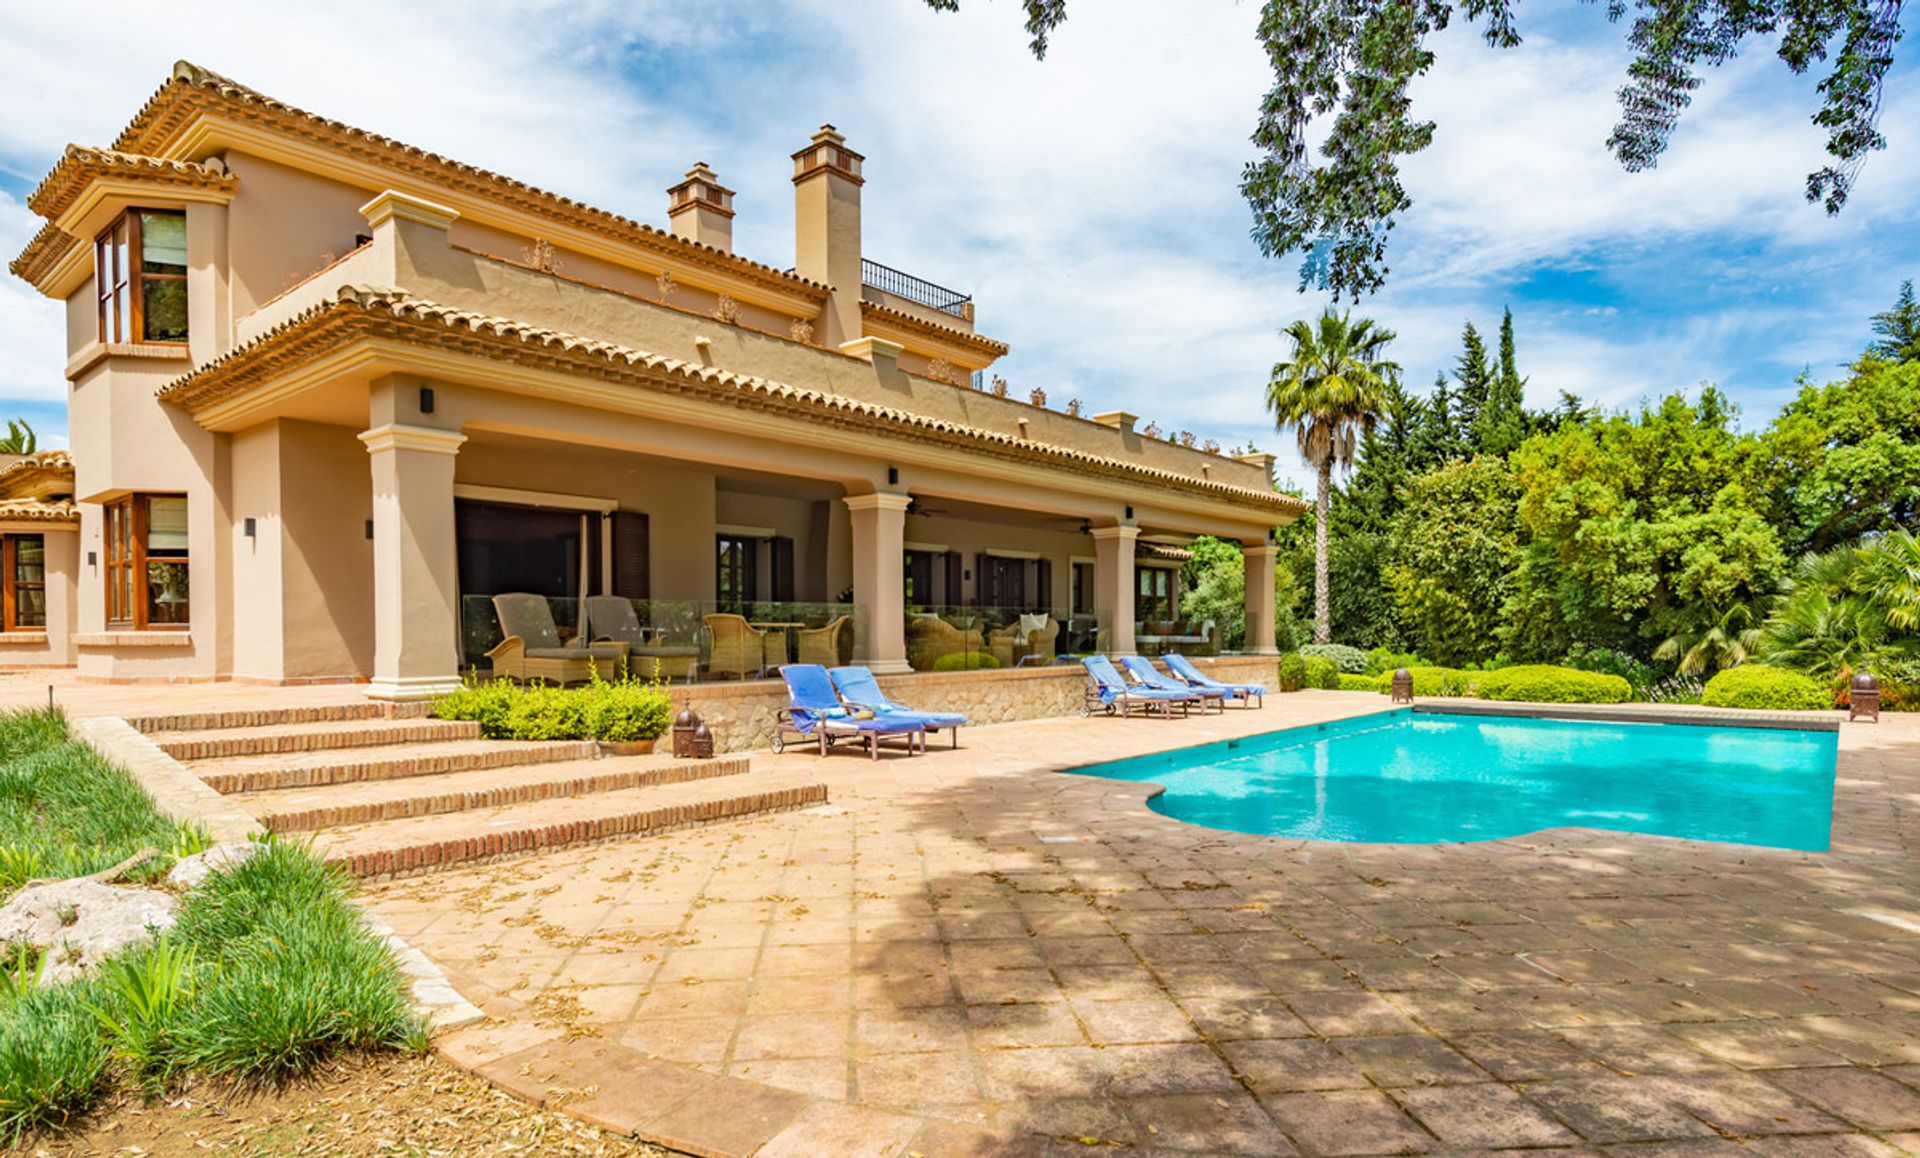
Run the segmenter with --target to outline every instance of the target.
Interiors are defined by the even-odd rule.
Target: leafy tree
[[[1897,303],[1890,309],[1874,316],[1872,327],[1877,339],[1868,346],[1867,354],[1890,362],[1920,362],[1920,304],[1916,301],[1913,281],[1903,281]]]
[[[1794,551],[1819,551],[1873,533],[1920,526],[1920,360],[1896,364],[1869,357],[1857,362],[1847,380],[1817,387],[1803,380],[1800,393],[1784,410],[1764,437],[1780,481],[1778,515]]]
[[[1771,592],[1785,560],[1778,532],[1764,510],[1772,478],[1761,441],[1733,430],[1733,411],[1711,386],[1694,403],[1675,393],[1633,415],[1619,415],[1588,425],[1570,425],[1527,441],[1509,459],[1521,493],[1516,512],[1525,539],[1505,636],[1515,659],[1554,658],[1576,643],[1638,652],[1665,635],[1659,627],[1675,609],[1748,603]]]
[[[0,453],[11,454],[34,454],[37,449],[37,437],[29,423],[23,420],[9,420],[7,424],[8,432],[4,438],[0,438]]]
[[[1412,200],[1400,181],[1399,160],[1430,145],[1436,125],[1413,116],[1408,86],[1435,63],[1427,44],[1457,13],[1453,0],[1264,0],[1256,33],[1275,77],[1260,105],[1252,140],[1259,153],[1243,170],[1241,189],[1254,214],[1253,240],[1268,256],[1302,255],[1301,280],[1356,299],[1380,288],[1386,278],[1386,237]],[[1886,144],[1878,126],[1884,84],[1901,31],[1902,0],[1632,0],[1609,0],[1604,11],[1611,22],[1635,13],[1626,38],[1634,54],[1619,94],[1622,116],[1606,144],[1629,172],[1653,168],[1700,83],[1699,68],[1729,61],[1749,38],[1770,38],[1779,57],[1795,75],[1828,61],[1813,122],[1826,131],[1830,163],[1807,177],[1805,194],[1833,214],[1841,209],[1866,157]],[[1521,43],[1511,0],[1459,0],[1458,14],[1481,25],[1481,38],[1490,46],[1509,50]],[[1022,0],[1031,50],[1043,58],[1052,33],[1066,18],[1065,0]],[[960,0],[925,0],[935,10],[956,10]]]
[[[1386,578],[1415,649],[1425,658],[1450,667],[1492,658],[1500,648],[1498,631],[1510,593],[1511,577],[1520,553],[1515,514],[1519,491],[1502,460],[1485,455],[1466,462],[1452,462],[1415,480],[1400,525],[1394,562],[1386,569]]]
[[[1266,399],[1279,427],[1295,426],[1300,453],[1318,474],[1315,529],[1315,642],[1331,641],[1328,583],[1329,508],[1333,466],[1351,466],[1360,434],[1374,425],[1387,402],[1387,383],[1397,376],[1398,367],[1381,356],[1394,334],[1370,321],[1328,309],[1316,322],[1296,321],[1283,332],[1294,342],[1291,357],[1274,365]]]
[[[1231,649],[1245,646],[1245,561],[1238,544],[1202,535],[1190,545],[1195,557],[1183,566],[1182,614],[1193,620],[1212,619],[1221,628],[1223,644]],[[1299,642],[1292,610],[1299,594],[1295,572],[1285,564],[1284,551],[1281,564],[1276,567],[1276,645],[1290,652]]]

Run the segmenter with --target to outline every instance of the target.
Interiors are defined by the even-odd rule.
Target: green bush
[[[1302,656],[1323,658],[1335,663],[1338,673],[1361,674],[1367,672],[1368,662],[1367,653],[1358,648],[1337,644],[1308,644],[1298,649]]]
[[[1339,669],[1333,660],[1321,656],[1307,655],[1302,657],[1304,662],[1303,687],[1324,690],[1338,689],[1339,684]]]
[[[998,668],[999,664],[992,654],[979,651],[959,651],[940,656],[936,659],[932,670],[939,672],[952,672]]]
[[[1381,677],[1347,673],[1342,672],[1338,677],[1338,690],[1353,691],[1378,692],[1382,689]]]
[[[1413,683],[1413,694],[1418,697],[1457,697],[1472,695],[1474,675],[1463,670],[1436,666],[1417,666],[1408,669]],[[1377,688],[1383,695],[1391,692],[1391,682],[1390,675],[1378,679]]]
[[[598,739],[619,742],[655,739],[666,732],[672,719],[671,700],[665,682],[624,678],[610,683],[596,678],[583,687],[565,688],[542,684],[521,687],[506,679],[471,683],[435,702],[434,713],[442,719],[478,721],[483,735],[492,738],[526,740]]]
[[[1405,667],[1410,669],[1421,666],[1428,666],[1417,654],[1410,652],[1396,652],[1384,647],[1370,649],[1366,654],[1366,662],[1365,675],[1389,675],[1398,668]]]
[[[1649,699],[1652,689],[1662,681],[1661,670],[1622,651],[1601,647],[1587,647],[1577,643],[1572,645],[1563,661],[1564,666],[1585,671],[1615,675],[1627,680],[1635,699]]]
[[[1704,687],[1700,703],[1714,707],[1784,710],[1818,710],[1832,708],[1834,701],[1832,693],[1812,678],[1790,670],[1749,663],[1719,672]]]
[[[1296,692],[1305,686],[1306,676],[1305,658],[1297,654],[1289,654],[1281,657],[1278,664],[1277,683],[1281,692]]]
[[[1487,700],[1559,703],[1621,703],[1631,699],[1632,690],[1627,680],[1620,676],[1551,665],[1519,665],[1480,673],[1474,679],[1476,696]]]

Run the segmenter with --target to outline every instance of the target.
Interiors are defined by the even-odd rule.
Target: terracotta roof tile
[[[214,166],[113,150],[70,144],[54,167],[28,197],[26,203],[33,212],[50,221],[68,209],[90,181],[104,175],[131,176],[165,186],[207,188],[231,190],[237,181],[233,176]]]
[[[860,303],[863,314],[872,314],[907,329],[927,334],[942,340],[997,356],[1005,355],[1011,349],[1007,344],[969,331],[937,323],[863,298]]]

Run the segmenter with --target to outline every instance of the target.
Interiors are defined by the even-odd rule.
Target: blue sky
[[[1260,407],[1269,366],[1287,351],[1277,329],[1323,304],[1297,292],[1295,265],[1258,256],[1236,188],[1255,106],[1269,79],[1252,33],[1259,6],[1222,0],[1077,0],[1045,63],[1028,56],[1016,4],[968,0],[962,14],[935,14],[917,0],[457,4],[428,0],[367,11],[320,4],[95,4],[84,29],[54,13],[10,11],[0,22],[0,248],[15,254],[38,224],[20,203],[66,142],[107,143],[181,55],[290,102],[643,219],[664,224],[665,188],[698,158],[739,191],[736,249],[777,265],[792,260],[790,153],[827,120],[868,156],[864,223],[868,256],[977,296],[979,328],[1013,345],[1000,370],[1016,389],[1136,412],[1171,429],[1288,452]],[[1867,319],[1920,271],[1920,69],[1906,63],[1891,84],[1883,122],[1891,147],[1869,161],[1846,213],[1832,220],[1800,198],[1804,174],[1823,163],[1821,136],[1809,123],[1815,77],[1794,78],[1760,46],[1709,77],[1657,172],[1625,175],[1603,149],[1627,53],[1598,5],[1522,6],[1522,48],[1489,50],[1462,24],[1435,40],[1441,63],[1413,92],[1417,112],[1441,122],[1435,145],[1404,167],[1415,205],[1392,236],[1390,288],[1359,308],[1401,335],[1395,352],[1416,387],[1452,361],[1464,320],[1492,329],[1504,305],[1514,309],[1531,402],[1547,405],[1565,388],[1610,407],[1713,380],[1760,426],[1792,394],[1798,373],[1830,376],[1867,340]],[[65,428],[59,308],[8,278],[0,295],[0,414],[25,414],[56,444]]]

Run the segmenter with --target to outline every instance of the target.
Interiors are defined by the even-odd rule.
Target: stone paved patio
[[[1920,1149],[1920,882],[1910,844],[1920,825],[1920,719],[1844,727],[1833,851],[1814,855],[1570,830],[1475,846],[1365,846],[1271,840],[1189,827],[1149,811],[1145,786],[1049,773],[1055,767],[1380,709],[1373,697],[1308,692],[1269,699],[1266,711],[1172,721],[1063,719],[974,729],[961,750],[871,763],[852,756],[755,758],[787,771],[809,765],[830,786],[829,806],[716,830],[601,847],[373,887],[371,906],[436,960],[493,1021],[442,1040],[455,1061],[604,1124],[711,1153],[1076,1153],[1106,1143],[1154,1151],[1350,1154],[1549,1148],[1584,1154],[1889,1154]]]

